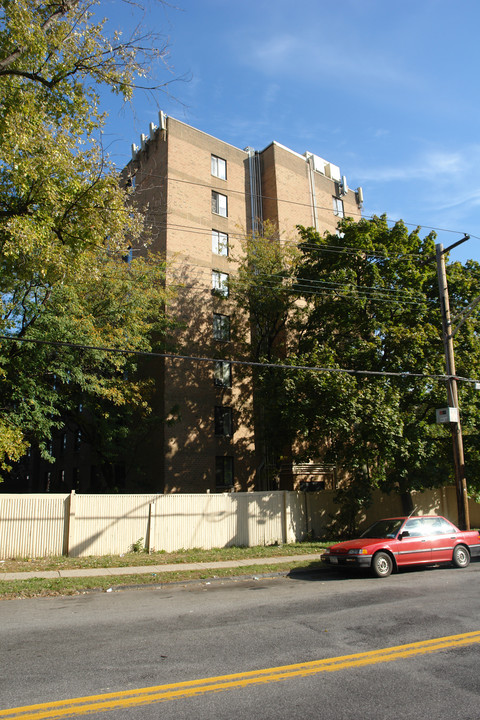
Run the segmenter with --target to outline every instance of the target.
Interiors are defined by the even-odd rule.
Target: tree
[[[56,341],[129,350],[149,350],[159,346],[166,326],[163,309],[166,301],[162,280],[163,268],[158,258],[146,257],[126,264],[122,259],[144,247],[148,233],[101,146],[101,130],[103,122],[99,99],[100,83],[127,99],[143,81],[150,62],[164,61],[166,49],[153,35],[137,33],[125,41],[118,32],[109,37],[105,32],[105,21],[97,21],[92,13],[95,4],[84,0],[3,0],[0,4],[0,288],[0,334],[3,338],[0,353],[0,464],[4,471],[20,458],[32,442],[38,444],[44,457],[49,457],[48,444],[53,430],[69,416],[80,395],[102,405],[102,415],[122,407],[148,413],[148,383],[135,379],[135,356],[55,346]],[[119,427],[125,428],[125,416]]]
[[[368,501],[373,487],[406,495],[411,490],[442,485],[452,478],[451,441],[447,430],[435,424],[435,409],[446,404],[445,384],[434,377],[445,374],[433,232],[421,239],[419,228],[410,233],[401,221],[390,228],[384,216],[358,222],[346,219],[339,223],[339,233],[320,235],[312,229],[299,228],[301,254],[277,282],[277,300],[270,305],[280,308],[280,296],[287,291],[296,302],[294,314],[284,305],[285,341],[282,352],[269,360],[309,368],[332,368],[330,372],[309,369],[273,370],[277,383],[273,393],[268,383],[263,398],[271,423],[266,433],[272,446],[278,448],[278,441],[293,449],[293,458],[302,461],[312,459],[335,462],[349,480],[348,491],[353,510]],[[470,262],[464,266],[456,262],[448,266],[453,314],[480,294],[480,265]],[[478,339],[479,314],[470,316],[457,337],[457,373],[471,378],[480,375]],[[462,386],[462,404],[466,430],[466,455],[476,468],[480,457],[474,428],[478,404],[470,384]],[[270,316],[255,299],[258,288],[255,274],[250,275],[250,298],[267,323]]]
[[[254,423],[258,458],[257,467],[262,468],[256,481],[257,487],[264,489],[273,489],[277,487],[277,475],[282,460],[281,456],[291,437],[291,431],[287,427],[287,416],[281,426],[276,423],[278,403],[283,387],[283,374],[271,365],[287,357],[288,329],[300,311],[296,296],[292,291],[296,264],[300,255],[295,245],[281,238],[273,225],[267,222],[263,226],[261,235],[249,235],[243,240],[241,257],[231,259],[238,264],[236,273],[231,275],[229,285],[239,311],[242,326],[247,318],[250,325],[250,342],[247,355],[255,363],[264,363],[265,367],[254,365],[252,373],[253,379]]]
[[[103,249],[96,249],[82,254],[62,282],[54,285],[40,311],[33,307],[34,318],[26,332],[3,344],[0,362],[3,372],[0,396],[5,418],[12,427],[21,428],[24,441],[39,448],[43,459],[53,461],[51,441],[56,432],[66,427],[73,433],[81,433],[82,440],[94,448],[106,486],[111,465],[133,459],[134,441],[139,428],[154,420],[151,402],[155,389],[153,381],[138,371],[142,353],[164,350],[164,339],[169,323],[162,309],[168,300],[164,287],[164,262],[158,257],[137,258],[127,262]],[[28,303],[25,307],[25,315],[31,309]]]

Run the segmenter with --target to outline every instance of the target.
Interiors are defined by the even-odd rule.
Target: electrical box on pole
[[[436,409],[436,420],[437,424],[441,424],[455,422],[455,423],[459,421],[459,413],[458,408],[454,407],[447,407],[447,408]]]

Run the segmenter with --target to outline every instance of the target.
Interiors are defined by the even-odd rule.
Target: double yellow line
[[[0,711],[0,718],[12,720],[53,720],[59,718],[70,718],[90,714],[142,706],[182,698],[186,698],[205,693],[242,688],[255,684],[263,684],[312,675],[323,672],[331,672],[374,664],[387,662],[464,646],[480,642],[480,631],[459,634],[366,652],[260,670],[214,677],[105,694],[14,708]]]

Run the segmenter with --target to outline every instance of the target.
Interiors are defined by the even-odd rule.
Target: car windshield
[[[386,538],[394,538],[397,534],[404,521],[405,520],[401,519],[387,519],[378,521],[368,528],[360,537],[365,538],[377,538],[381,539]]]

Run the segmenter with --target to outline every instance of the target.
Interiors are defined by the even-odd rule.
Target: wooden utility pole
[[[436,252],[437,270],[442,320],[442,333],[445,351],[447,382],[448,406],[457,409],[457,419],[450,423],[452,435],[458,515],[458,522],[460,529],[470,530],[470,525],[467,490],[465,475],[463,442],[459,411],[453,340],[454,331],[452,327],[450,312],[448,289],[444,256],[446,252],[469,239],[467,236],[444,251],[442,244],[436,244]]]

